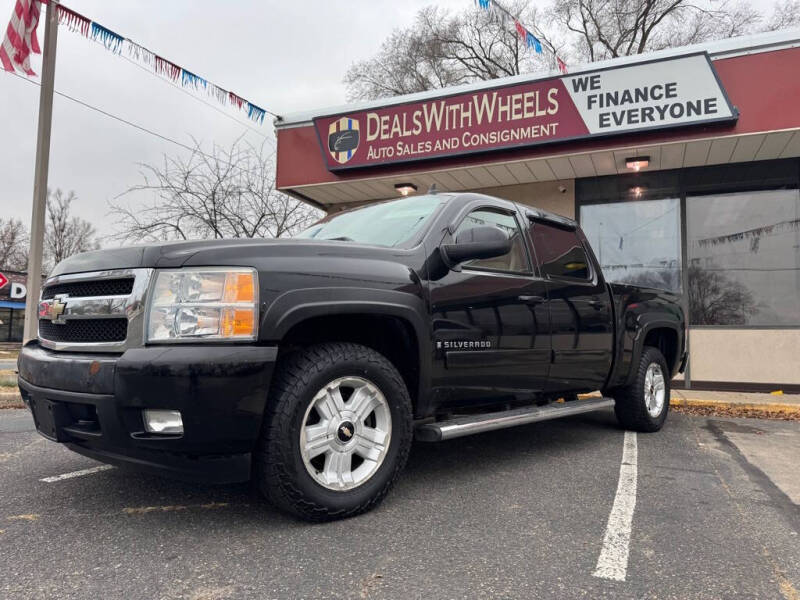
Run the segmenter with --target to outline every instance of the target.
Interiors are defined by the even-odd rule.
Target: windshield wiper
[[[324,240],[329,241],[345,241],[352,242],[356,241],[349,237],[345,236],[340,236],[336,237],[328,238],[323,238]]]

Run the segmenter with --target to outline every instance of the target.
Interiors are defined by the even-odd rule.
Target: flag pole
[[[56,55],[58,20],[57,0],[50,0],[47,4],[39,105],[38,126],[33,197],[27,279],[27,292],[24,325],[23,344],[37,337],[38,331],[38,307],[41,288],[43,253],[48,177]]]

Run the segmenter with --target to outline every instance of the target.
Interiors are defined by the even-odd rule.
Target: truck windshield
[[[436,209],[443,201],[443,197],[435,195],[421,195],[372,205],[329,216],[300,233],[295,237],[345,241],[393,247],[409,240],[419,232]]]

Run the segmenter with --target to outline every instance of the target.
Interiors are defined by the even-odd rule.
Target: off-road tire
[[[630,385],[616,389],[613,393],[615,400],[615,413],[619,423],[624,429],[641,432],[655,432],[660,430],[663,426],[669,410],[670,387],[669,372],[666,361],[660,351],[656,347],[645,346],[642,352],[639,363],[636,367],[635,377]],[[658,417],[651,416],[647,409],[645,398],[645,378],[648,367],[653,363],[660,365],[665,380],[665,399],[663,407]]]
[[[294,354],[278,365],[274,375],[261,434],[255,453],[254,476],[261,493],[278,508],[310,521],[326,521],[355,516],[371,509],[380,503],[392,486],[406,463],[412,442],[412,408],[406,385],[396,368],[381,354],[370,348],[352,343],[326,343],[307,348]],[[307,471],[300,452],[300,430],[304,416],[314,394],[334,378],[347,376],[358,376],[368,379],[378,387],[388,401],[392,424],[389,447],[381,465],[370,478],[357,488],[344,491],[327,489],[315,481]]]

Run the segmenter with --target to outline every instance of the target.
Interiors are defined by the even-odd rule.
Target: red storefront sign
[[[420,101],[315,118],[314,123],[327,169],[332,171],[521,147],[634,131],[649,130],[736,119],[737,115],[720,84],[706,53],[551,78]]]

